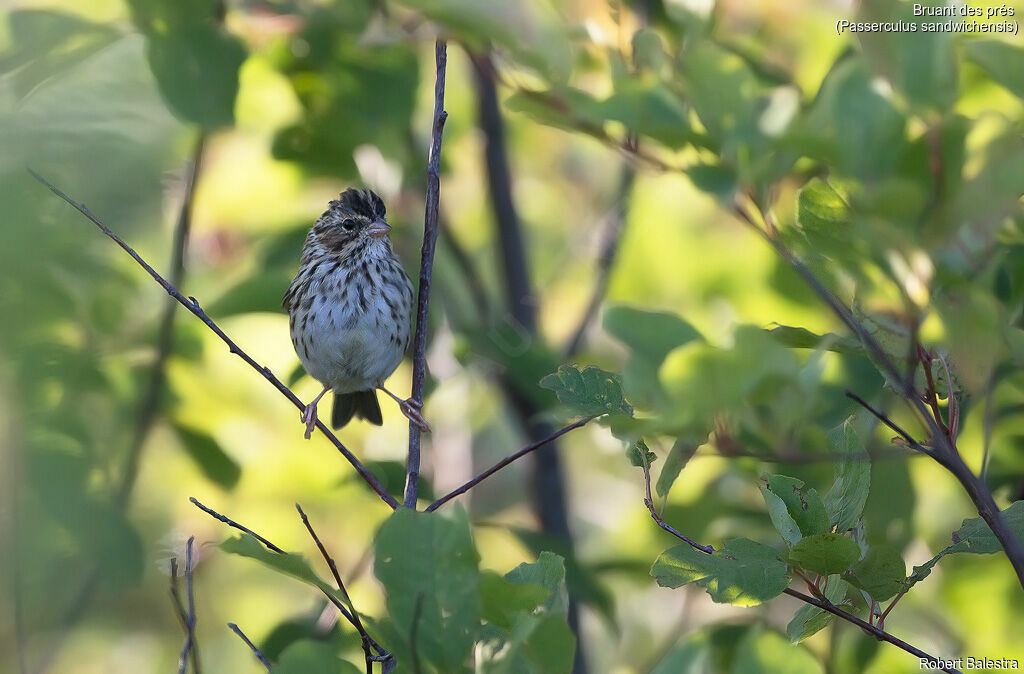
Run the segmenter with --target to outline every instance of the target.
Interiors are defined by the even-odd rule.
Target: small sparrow
[[[317,403],[329,389],[335,394],[331,425],[341,429],[354,415],[379,426],[383,423],[376,392],[378,388],[399,403],[404,414],[423,431],[430,431],[420,412],[422,405],[411,399],[403,400],[382,386],[398,366],[409,343],[413,287],[391,247],[385,207],[379,196],[368,190],[348,189],[333,201],[311,229],[304,244],[299,270],[283,299],[283,306],[289,312],[291,340],[306,372],[324,385],[319,395],[306,406],[301,419],[307,424],[304,435],[308,440],[317,421]]]

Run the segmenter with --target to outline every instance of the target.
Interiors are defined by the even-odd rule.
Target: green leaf
[[[803,481],[783,475],[767,474],[761,477],[766,481],[768,490],[784,502],[789,515],[798,526],[802,536],[826,533],[830,530],[829,523],[824,504],[816,490],[805,485]]]
[[[850,417],[830,434],[829,439],[835,453],[844,457],[835,463],[835,481],[823,500],[832,530],[842,533],[855,527],[863,511],[868,496],[871,479],[871,461],[862,439],[858,434],[854,425],[854,418]]]
[[[485,618],[489,609],[498,615],[499,620],[490,622],[503,630],[494,634],[485,626],[480,650],[484,660],[483,671],[492,674],[502,674],[562,672],[568,674],[572,666],[574,637],[566,621],[568,601],[565,586],[565,566],[562,557],[546,551],[541,553],[536,562],[519,565],[498,582],[495,576],[481,585],[481,593],[489,585],[488,596],[484,597]]]
[[[238,91],[238,71],[246,57],[246,52],[240,40],[210,22],[194,21],[165,32],[154,31],[149,34],[147,57],[161,93],[173,112],[183,120],[199,124],[208,130],[233,124],[235,98]]]
[[[1024,98],[1024,48],[1001,40],[972,40],[964,44],[966,56],[979,65],[996,81],[1020,98]]]
[[[273,674],[360,674],[361,670],[351,663],[340,659],[331,644],[305,639],[294,643],[286,648],[273,666]]]
[[[510,629],[517,614],[521,612],[531,612],[548,599],[551,593],[546,587],[535,583],[514,583],[492,571],[482,571],[480,577],[479,591],[480,591],[482,616],[486,621],[503,629]]]
[[[630,353],[623,370],[623,384],[631,399],[638,403],[652,404],[665,396],[658,379],[658,369],[669,352],[692,341],[703,341],[700,333],[676,314],[644,310],[624,305],[615,305],[605,310],[603,316],[603,329],[630,348]]]
[[[714,196],[724,203],[730,201],[739,187],[739,179],[734,170],[726,165],[699,163],[688,168],[686,173],[695,187]]]
[[[828,625],[835,616],[831,613],[811,604],[805,604],[799,608],[791,621],[787,624],[787,633],[793,643],[797,643],[813,635]],[[832,604],[837,605],[845,598],[849,585],[838,575],[830,575],[827,579],[824,595]]]
[[[416,648],[419,655],[442,671],[460,671],[470,652],[478,631],[481,609],[478,564],[479,560],[466,514],[459,506],[444,513],[426,513],[400,508],[386,520],[377,532],[374,545],[375,556],[374,571],[386,590],[389,615],[408,646],[415,630]]]
[[[732,540],[711,555],[706,554],[684,543],[667,550],[658,557],[650,572],[661,587],[676,588],[695,581],[705,587],[708,593],[716,603],[729,603],[742,606],[754,606],[781,594],[788,585],[787,565],[772,548],[750,540],[741,538]]]
[[[643,80],[636,78],[625,78],[615,83],[616,88],[613,94],[592,108],[591,112],[608,120],[621,122],[631,131],[657,141],[670,148],[682,149],[695,137],[689,121],[686,108],[670,89],[660,82]]]
[[[656,484],[656,493],[663,498],[667,496],[672,486],[685,466],[695,454],[700,443],[680,436],[674,443],[664,463]]]
[[[799,526],[790,514],[786,503],[777,495],[771,491],[764,485],[760,485],[759,488],[766,503],[771,521],[784,540],[790,545],[796,544],[803,537]]]
[[[982,518],[964,519],[960,529],[953,533],[952,537],[953,543],[962,543],[965,547],[955,551],[976,554],[988,554],[1002,552],[1003,548],[987,524]],[[1001,512],[1001,516],[1006,525],[1020,541],[1024,546],[1024,501],[1017,501]]]
[[[218,442],[210,435],[175,423],[173,428],[188,455],[199,467],[207,478],[226,489],[231,489],[236,485],[241,475],[241,467],[220,446]]]
[[[790,560],[805,569],[823,575],[839,574],[850,568],[857,560],[860,554],[860,549],[854,541],[837,533],[824,533],[807,536],[794,545],[790,553]],[[901,572],[900,578],[904,577]]]
[[[899,592],[908,585],[905,577],[906,569],[903,558],[895,548],[887,544],[871,546],[864,558],[857,562],[844,578],[851,584],[867,593],[877,602],[885,601]]]
[[[894,169],[906,143],[905,134],[905,119],[895,106],[890,95],[877,85],[874,77],[858,57],[848,54],[841,57],[826,76],[806,118],[801,135],[806,143],[804,151],[825,161],[833,163],[836,169],[849,176],[869,180],[876,180],[887,175]]]
[[[767,331],[774,338],[782,344],[790,348],[821,350],[844,354],[863,354],[863,346],[854,338],[840,336],[833,333],[827,333],[819,335],[804,328],[781,325],[777,326]]]
[[[506,574],[505,578],[512,583],[525,586],[537,584],[547,589],[550,595],[544,605],[545,609],[549,611],[565,614],[568,606],[568,600],[565,585],[566,572],[565,561],[561,556],[548,551],[542,551],[538,557],[537,561],[532,563],[522,563]]]
[[[556,373],[549,374],[539,381],[541,387],[555,392],[560,402],[581,416],[591,416],[607,414],[632,416],[634,409],[625,401],[618,376],[593,366],[587,366],[581,371],[575,366],[561,365]]]
[[[313,570],[304,556],[292,553],[279,553],[269,550],[254,537],[248,534],[244,534],[228,539],[220,544],[220,548],[226,552],[255,560],[276,571],[292,577],[320,590],[347,605],[346,601],[338,590],[321,579]]]
[[[650,450],[643,439],[639,439],[628,446],[626,454],[632,466],[637,467],[649,466],[657,459],[657,455]]]
[[[320,172],[352,179],[359,174],[352,155],[358,146],[368,144],[376,146],[384,156],[401,160],[410,151],[405,135],[409,130],[419,82],[419,63],[415,51],[408,44],[364,45],[354,39],[341,41],[334,32],[315,36],[303,35],[313,48],[307,60],[299,60],[289,67],[292,85],[305,113],[301,120],[277,132],[271,149],[275,158],[298,162],[305,167]],[[309,31],[321,31],[315,20],[308,25]],[[323,43],[323,54],[314,46],[318,41]],[[344,26],[343,20],[330,25]]]
[[[924,26],[933,27],[940,20],[929,16],[915,16],[910,3],[873,3],[863,5],[864,10],[858,20],[870,22],[890,22],[903,21],[906,25],[916,24],[917,30],[860,32],[855,35],[862,46],[861,51],[873,70],[905,95],[912,104],[945,110],[952,106],[958,95],[958,67],[951,34],[944,31],[925,30]]]
[[[777,632],[767,630],[760,626],[756,626],[747,632],[737,647],[735,657],[730,670],[731,674],[777,674],[781,672],[788,674],[824,674],[824,670],[818,660],[805,648],[793,645]]]

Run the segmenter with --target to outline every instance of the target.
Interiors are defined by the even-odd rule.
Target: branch
[[[753,203],[766,227],[762,228],[756,219],[737,202],[732,210],[753,228],[805,281],[824,302],[861,341],[880,364],[880,370],[896,384],[895,388],[908,405],[918,414],[928,429],[934,449],[928,453],[960,482],[974,504],[979,514],[990,527],[1004,551],[1016,574],[1020,584],[1024,589],[1024,545],[1013,533],[1004,520],[987,484],[973,473],[960,455],[955,445],[941,427],[941,419],[934,418],[918,395],[911,380],[902,374],[885,351],[852,313],[777,236],[777,229],[769,217]]]
[[[40,175],[29,169],[30,173],[55,194],[77,210],[94,224],[128,254],[172,297],[200,320],[229,347],[230,352],[238,356],[270,383],[300,411],[304,410],[305,406],[299,398],[265,366],[261,366],[232,340],[205,312],[194,297],[187,298],[180,293],[177,288],[152,268],[136,251],[92,214],[86,206],[75,201]],[[394,509],[398,506],[397,502],[380,484],[351,451],[347,449],[325,424],[318,420],[316,426],[338,450],[382,500]]]
[[[186,582],[187,610],[180,594],[177,581],[177,558],[172,558],[170,564],[170,593],[179,618],[186,633],[182,650],[179,657],[178,670],[179,674],[185,674],[189,660],[191,659],[194,674],[200,674],[200,666],[198,656],[198,645],[195,635],[196,616],[192,578],[193,568],[193,551],[194,537],[190,537],[186,544],[186,564],[184,573]]]
[[[376,660],[381,661],[392,658],[391,654],[384,650],[366,631],[342,580],[335,561],[328,552],[316,533],[300,505],[296,502],[296,508],[299,513],[303,523],[329,567],[341,594],[347,604],[352,617],[352,624],[360,635],[365,662],[366,674],[372,674],[372,663]],[[376,650],[379,657],[375,658],[370,649]]]
[[[430,289],[435,248],[438,235],[440,154],[443,129],[447,116],[444,106],[444,97],[447,54],[445,41],[439,40],[435,43],[435,59],[436,69],[432,137],[427,169],[427,191],[418,293],[416,325],[413,346],[412,400],[418,405],[422,406],[425,371],[425,358]],[[420,463],[420,446],[421,432],[418,426],[410,420],[406,480],[403,505],[416,510],[417,503]]]
[[[288,554],[282,549],[252,530],[236,522],[230,518],[202,504],[195,497],[190,497],[190,501],[197,507],[215,519],[252,536],[268,549],[279,554]],[[343,602],[325,589],[321,587],[321,591],[325,596],[339,611],[346,620],[355,627],[356,623],[356,618],[348,609]]]
[[[597,417],[589,416],[581,419],[549,435],[545,438],[534,442],[498,462],[459,487],[439,498],[426,508],[427,512],[434,511],[452,499],[468,491],[498,471],[522,457],[544,446],[571,431],[587,424]]]
[[[860,397],[847,389],[845,395],[862,406],[880,421],[900,436],[906,442],[908,446],[915,450],[935,458],[930,450],[923,446],[901,427],[894,422],[884,413],[876,409]]]
[[[230,622],[226,624],[233,632],[241,638],[250,649],[258,660],[263,664],[267,672],[271,672],[271,665],[264,655],[246,635],[242,631],[235,623]]]
[[[695,548],[707,554],[713,554],[714,550],[712,546],[706,546],[699,543],[680,532],[665,522],[659,513],[654,508],[651,490],[649,463],[645,451],[641,451],[642,463],[645,485],[645,497],[644,502],[653,520],[657,523],[659,527]]]
[[[635,180],[636,170],[631,164],[623,164],[616,207],[609,219],[602,240],[597,262],[597,275],[589,301],[583,314],[566,347],[564,359],[569,361],[578,352],[582,345],[588,329],[597,315],[600,305],[606,295],[612,271],[624,232],[631,194]]]
[[[535,300],[531,287],[528,262],[521,224],[516,210],[512,191],[510,166],[505,139],[504,123],[499,105],[495,81],[496,73],[488,53],[476,54],[466,50],[473,65],[478,109],[478,124],[485,138],[484,154],[490,199],[496,226],[508,305],[514,323],[533,338],[538,339]],[[534,456],[531,480],[532,500],[542,531],[565,542],[571,552],[572,541],[562,467],[556,445],[550,444]],[[548,424],[539,419],[540,410],[534,402],[522,394],[506,373],[502,379],[502,387],[528,437],[545,437],[553,431]],[[578,629],[578,612],[574,598],[571,594],[567,614],[568,624],[577,638],[573,669],[574,674],[585,674],[583,633]]]
[[[919,659],[935,662],[944,662],[884,630],[871,624],[856,616],[842,610],[827,600],[809,596],[790,588],[785,588],[784,593],[808,604],[815,606],[857,626],[877,639],[891,644],[913,655]],[[960,674],[960,670],[950,667],[940,667],[939,670],[953,674]]]
[[[827,600],[809,596],[789,588],[785,588],[784,593],[828,612],[859,627],[876,638],[894,645],[919,658],[937,662],[939,659],[913,646],[878,627],[872,625],[858,617],[840,609]],[[649,467],[644,456],[644,472],[646,496],[645,503],[653,518],[659,525],[663,529],[694,548],[706,554],[713,554],[713,546],[703,545],[684,535],[663,521],[653,508],[651,496]],[[952,668],[940,668],[946,672],[957,673],[960,671]]]
[[[157,352],[152,364],[149,383],[141,398],[134,436],[126,459],[124,471],[116,496],[116,503],[122,510],[127,505],[136,481],[143,448],[158,413],[160,401],[166,382],[166,364],[173,349],[173,330],[176,314],[173,298],[168,298],[162,315],[158,332]],[[184,195],[173,234],[172,251],[170,266],[170,284],[178,288],[183,284],[185,275],[184,259],[191,226],[195,190],[198,182],[206,138],[205,132],[200,130],[196,139]]]

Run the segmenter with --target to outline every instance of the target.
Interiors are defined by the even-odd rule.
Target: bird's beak
[[[369,236],[373,238],[382,238],[388,235],[388,233],[392,230],[391,226],[382,220],[378,220],[369,225],[364,231]]]

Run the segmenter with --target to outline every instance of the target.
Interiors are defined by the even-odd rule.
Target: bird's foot
[[[423,403],[412,398],[399,401],[399,406],[403,413],[421,432],[430,433],[430,427],[423,417],[420,411],[423,407]]]
[[[304,438],[308,440],[310,439],[317,422],[317,402],[315,401],[307,405],[306,405],[302,414],[301,418],[305,425]]]

